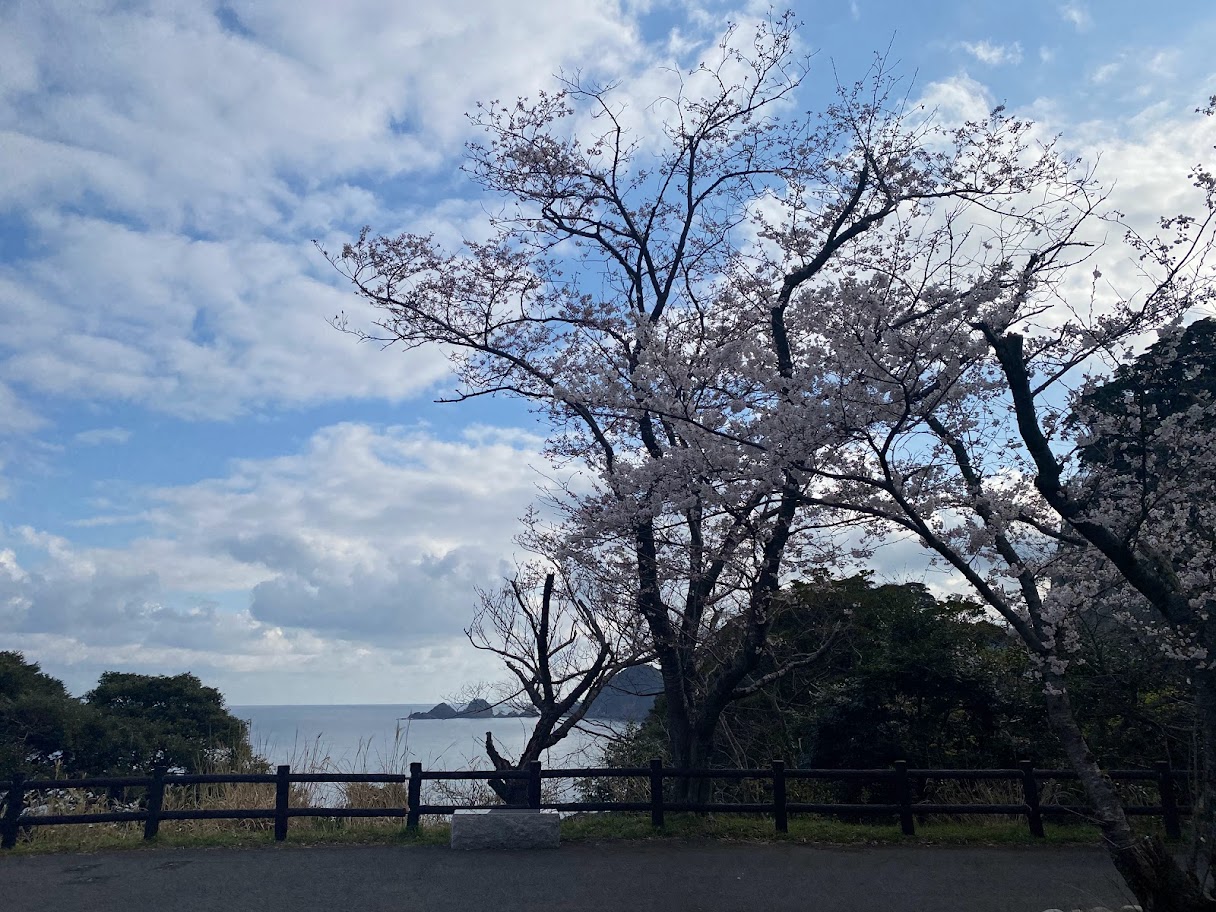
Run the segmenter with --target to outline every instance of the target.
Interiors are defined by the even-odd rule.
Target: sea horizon
[[[332,707],[336,706],[365,707],[396,706],[423,706],[429,709],[445,701],[440,700],[432,702],[421,701],[399,702],[389,702],[381,703],[377,702],[359,703],[252,703],[228,704],[227,708],[230,712],[240,709],[274,707]]]
[[[381,704],[244,704],[230,706],[230,713],[249,723],[251,747],[273,765],[286,764],[299,768],[316,767],[353,772],[403,771],[413,761],[430,768],[460,769],[486,766],[485,734],[491,732],[497,749],[508,757],[519,754],[531,733],[534,719],[516,717],[432,719],[409,719],[410,712],[431,710],[435,703],[389,703]],[[541,762],[555,768],[580,754],[580,762],[596,751],[594,736],[576,730],[560,745],[550,749]]]

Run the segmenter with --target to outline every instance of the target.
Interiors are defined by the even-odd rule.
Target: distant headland
[[[652,708],[656,697],[662,690],[661,675],[657,669],[643,665],[621,671],[604,689],[589,707],[585,718],[618,721],[642,721]],[[484,699],[474,699],[459,709],[443,701],[427,711],[409,713],[409,720],[489,719],[498,718],[533,718],[539,715],[532,707],[499,713]]]

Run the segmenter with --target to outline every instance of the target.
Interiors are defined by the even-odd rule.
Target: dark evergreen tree
[[[85,705],[95,712],[89,720],[86,755],[80,758],[91,769],[112,772],[145,771],[159,764],[196,773],[217,760],[239,764],[251,760],[246,723],[228,713],[221,692],[205,685],[194,675],[153,676],[105,671],[96,688],[84,696]]]
[[[26,661],[20,652],[0,652],[0,780],[20,771],[28,776],[51,774],[57,766],[70,767],[73,763],[83,715],[79,702],[73,699],[61,682],[41,671],[38,664]]]

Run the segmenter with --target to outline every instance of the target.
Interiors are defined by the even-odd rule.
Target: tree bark
[[[1112,862],[1136,897],[1144,912],[1216,912],[1216,901],[1206,896],[1197,878],[1177,863],[1158,836],[1137,838],[1133,833],[1119,797],[1112,783],[1101,771],[1077,722],[1061,677],[1045,673],[1045,696],[1050,724],[1060,740],[1072,767],[1076,770],[1094,812]]]
[[[1216,873],[1216,670],[1209,668],[1191,671],[1198,719],[1199,754],[1193,776],[1193,796],[1190,871],[1200,883],[1206,886],[1211,876]]]
[[[528,803],[526,779],[489,779],[488,784],[498,797],[508,806],[526,807]],[[499,753],[494,744],[491,732],[486,732],[485,745],[487,754],[497,771],[516,771],[517,767]],[[530,759],[521,754],[518,769],[522,769]]]
[[[687,768],[692,769],[705,769],[709,768],[713,747],[713,732],[717,730],[717,724],[721,714],[720,708],[714,718],[712,726],[708,726],[708,732],[705,726],[701,726],[699,731],[694,731]],[[712,795],[712,783],[710,779],[697,777],[684,780],[683,789],[678,791],[681,800],[698,804],[708,803]]]

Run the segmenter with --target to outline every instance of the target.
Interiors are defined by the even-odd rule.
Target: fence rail
[[[748,769],[698,769],[666,768],[656,758],[648,767],[616,768],[543,769],[539,761],[520,771],[423,770],[421,763],[411,763],[409,774],[293,773],[288,765],[278,766],[275,774],[169,774],[159,767],[148,777],[96,777],[80,779],[26,780],[19,774],[7,783],[0,822],[0,848],[14,848],[21,829],[38,826],[127,822],[144,824],[144,839],[154,839],[161,821],[223,819],[273,819],[275,840],[286,840],[290,818],[319,816],[340,818],[405,817],[407,828],[418,828],[421,816],[448,815],[463,809],[492,809],[503,805],[426,804],[422,800],[423,780],[527,780],[527,807],[561,811],[649,811],[653,827],[663,827],[665,812],[759,813],[773,815],[776,832],[788,832],[789,814],[898,816],[903,834],[914,835],[916,817],[929,814],[1026,816],[1032,836],[1043,837],[1043,816],[1086,814],[1084,806],[1039,803],[1039,785],[1042,781],[1079,779],[1075,770],[1035,769],[1027,759],[1016,768],[987,770],[911,769],[901,760],[888,769],[794,769],[775,759],[768,767]],[[340,783],[407,784],[407,804],[404,808],[289,807],[291,784]],[[165,788],[200,784],[275,784],[275,808],[163,810]],[[1014,780],[1022,783],[1022,804],[942,804],[912,801],[912,781],[930,779],[981,780]],[[111,797],[129,788],[144,788],[143,809],[85,814],[35,814],[25,796],[52,790],[108,790]],[[649,784],[649,801],[579,802],[542,802],[542,779],[585,779],[589,778],[645,778]],[[666,800],[663,780],[669,779],[770,780],[772,802],[698,803]],[[896,784],[897,803],[809,803],[786,800],[790,780],[892,781]],[[1191,814],[1191,808],[1178,804],[1176,782],[1188,775],[1160,761],[1153,770],[1116,770],[1105,773],[1113,781],[1156,781],[1160,805],[1124,807],[1129,815],[1162,817],[1168,837],[1179,838],[1182,816]]]

